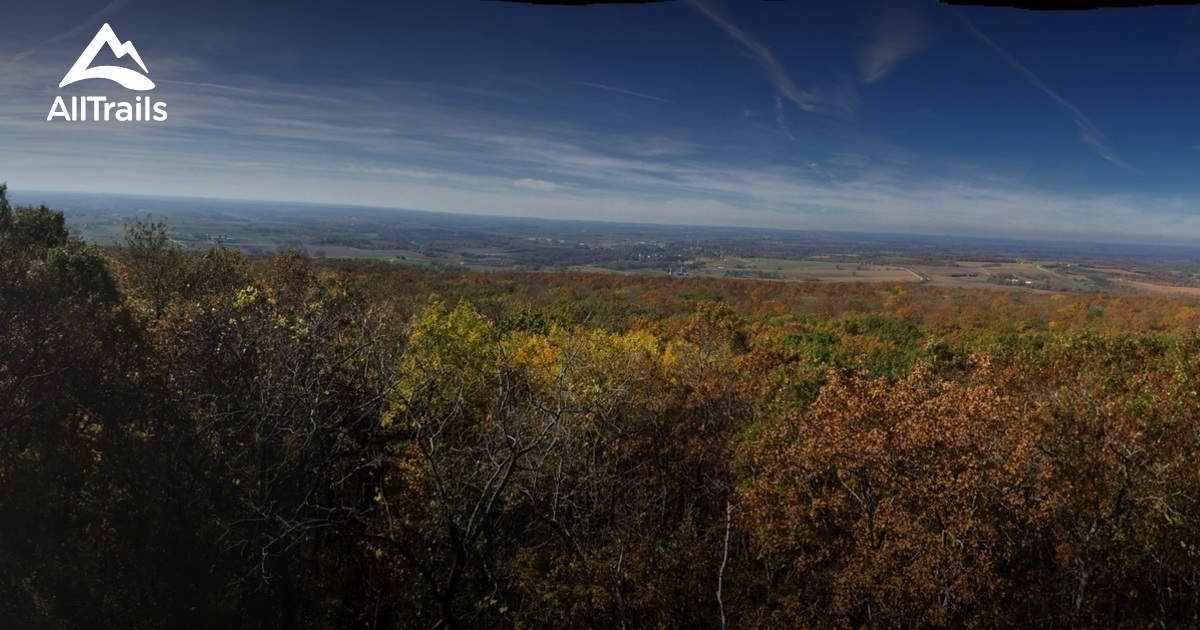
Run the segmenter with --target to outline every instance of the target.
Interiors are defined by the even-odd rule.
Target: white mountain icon
[[[101,78],[116,82],[128,89],[142,91],[153,89],[156,85],[147,77],[131,69],[115,66],[103,66],[89,67],[102,47],[106,44],[118,59],[128,54],[148,74],[146,67],[131,41],[122,43],[107,22],[100,29],[90,43],[65,76],[59,86],[60,88],[84,79]]]

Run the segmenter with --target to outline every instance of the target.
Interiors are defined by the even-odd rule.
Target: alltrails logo
[[[144,72],[148,73],[146,66],[131,41],[122,43],[109,24],[105,23],[59,84],[60,88],[87,79],[105,79],[115,82],[128,89],[138,91],[148,91],[155,87],[153,81],[143,74],[128,68],[107,65],[91,67],[93,61],[105,44],[117,58],[129,55]],[[71,96],[69,108],[63,96],[57,96],[47,117],[48,122],[60,117],[67,121],[85,121],[90,119],[94,121],[165,121],[168,115],[165,102],[153,102],[150,95],[136,97],[134,102],[109,101],[107,96]]]

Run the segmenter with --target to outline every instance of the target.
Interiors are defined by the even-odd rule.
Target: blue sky
[[[681,0],[656,4],[559,7],[473,0],[294,2],[46,1],[7,7],[0,31],[0,177],[15,190],[127,193],[358,204],[453,212],[556,218],[1143,242],[1196,242],[1200,235],[1200,9],[1185,6],[1053,13],[977,7],[951,8],[935,3]],[[149,95],[168,106],[168,121],[146,124],[45,121],[55,96],[97,95],[131,102],[137,94],[100,78],[57,88],[60,80],[106,21],[121,41],[132,41],[157,85]]]

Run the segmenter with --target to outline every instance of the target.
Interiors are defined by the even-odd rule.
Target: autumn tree
[[[1,625],[16,627],[122,626],[147,628],[180,621],[183,614],[204,622],[220,620],[219,609],[202,586],[209,583],[203,548],[183,525],[190,514],[162,476],[172,452],[154,440],[167,417],[154,400],[159,391],[144,359],[145,336],[125,306],[103,252],[69,235],[62,213],[43,207],[11,207],[0,185],[0,452],[0,589],[6,594],[0,606]]]
[[[780,418],[775,427],[765,429],[744,453],[747,479],[739,500],[740,524],[752,539],[758,554],[780,570],[774,621],[810,625],[988,626],[1028,611],[1027,580],[1036,579],[1037,559],[1053,550],[1039,533],[1049,521],[1046,459],[1018,408],[988,381],[994,377],[984,363],[978,383],[958,384],[935,378],[920,368],[892,387],[882,380],[833,374],[810,409]]]

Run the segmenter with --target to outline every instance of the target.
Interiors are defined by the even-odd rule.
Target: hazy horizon
[[[89,214],[105,210],[104,204],[141,201],[156,207],[116,208],[111,209],[134,218],[161,220],[172,230],[172,219],[189,217],[199,210],[211,212],[237,209],[245,211],[248,219],[261,212],[274,213],[293,211],[300,213],[311,211],[320,216],[325,212],[363,211],[378,218],[377,213],[394,213],[398,221],[413,213],[431,216],[436,223],[438,217],[459,221],[472,218],[540,222],[552,227],[558,221],[574,224],[617,227],[627,229],[643,227],[651,232],[671,228],[740,232],[749,236],[775,234],[784,235],[827,234],[842,237],[875,237],[886,240],[903,239],[918,243],[954,243],[963,247],[1003,244],[1024,245],[1036,250],[1043,246],[1052,249],[1059,246],[1077,247],[1126,248],[1132,250],[1185,252],[1188,258],[1200,259],[1200,244],[1154,240],[1090,239],[1065,237],[1022,237],[869,230],[846,230],[811,227],[748,226],[731,224],[694,224],[578,217],[542,217],[518,215],[491,215],[469,212],[426,210],[411,208],[346,203],[165,195],[147,195],[82,191],[15,191],[10,185],[7,196],[14,205],[36,206],[42,204],[65,212],[69,228],[76,212]],[[1112,251],[1096,251],[1097,255],[1112,255]]]

